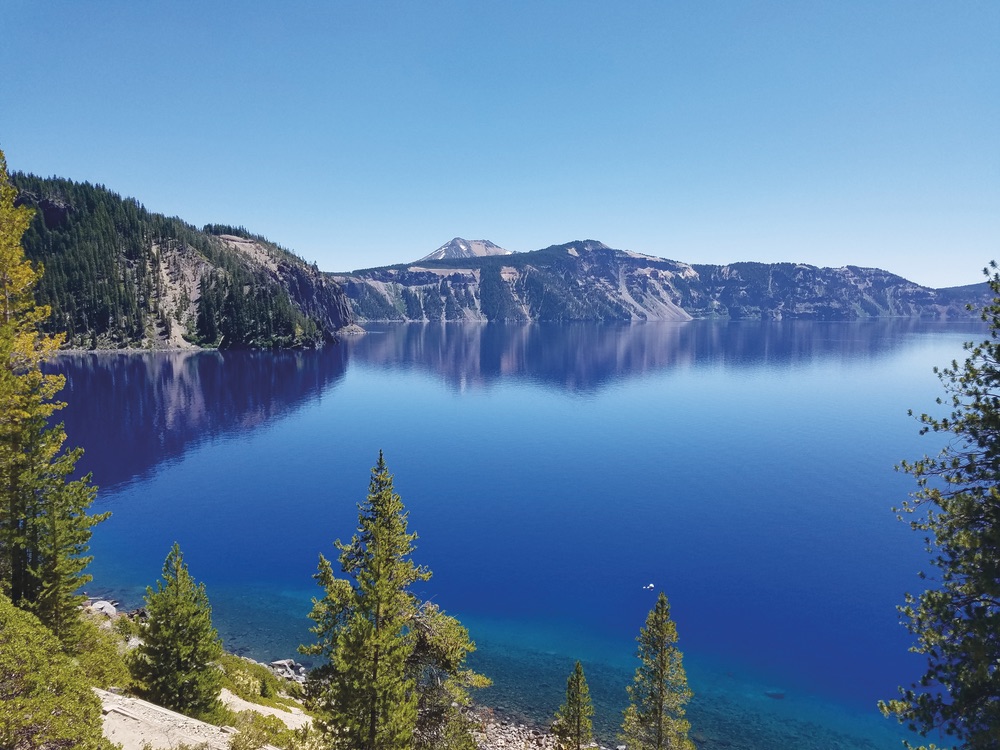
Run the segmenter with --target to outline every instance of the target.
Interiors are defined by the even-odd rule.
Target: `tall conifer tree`
[[[917,490],[896,512],[924,537],[936,573],[919,575],[929,586],[920,595],[907,594],[900,610],[902,621],[916,640],[911,650],[926,657],[926,670],[918,681],[900,689],[900,698],[879,703],[881,709],[920,733],[944,733],[969,750],[993,750],[1000,747],[1000,272],[995,261],[985,270],[994,298],[980,313],[989,328],[989,338],[979,343],[966,343],[967,359],[936,371],[947,394],[937,404],[946,404],[951,413],[942,417],[920,414],[921,434],[942,433],[945,446],[938,455],[902,463],[902,469],[916,478]]]
[[[300,649],[305,653],[327,657],[329,663],[316,672],[309,688],[313,703],[327,716],[322,725],[337,746],[357,750],[392,750],[412,747],[417,719],[416,678],[407,667],[415,644],[409,633],[417,612],[417,601],[410,588],[415,582],[427,580],[431,574],[410,559],[416,535],[407,531],[407,514],[380,452],[377,464],[372,470],[366,502],[359,504],[359,530],[349,543],[336,542],[341,566],[348,579],[336,578],[330,562],[321,554],[316,579],[325,591],[322,599],[315,599],[311,615],[318,644]]]
[[[130,666],[134,676],[141,682],[143,694],[155,703],[189,715],[202,715],[216,707],[221,688],[221,673],[214,663],[222,656],[222,646],[211,619],[211,607],[203,583],[196,584],[189,572],[178,544],[174,543],[164,563],[161,581],[157,581],[157,589],[148,586],[146,596],[147,621],[141,632],[143,642],[135,652]]]
[[[593,741],[592,722],[593,708],[588,687],[581,663],[577,661],[573,672],[567,680],[566,701],[557,713],[553,727],[553,732],[559,739],[559,746],[565,750],[579,750]]]
[[[685,718],[685,706],[692,696],[682,663],[682,653],[676,648],[677,638],[676,624],[671,620],[669,604],[664,592],[660,592],[657,601],[637,639],[640,664],[636,671],[632,685],[628,687],[630,703],[624,714],[621,738],[630,750],[694,750],[695,746],[688,736],[690,725]]]
[[[63,337],[42,335],[41,325],[49,315],[48,307],[36,305],[33,293],[42,273],[25,259],[20,243],[33,214],[29,209],[15,206],[15,190],[9,181],[4,156],[0,151],[0,591],[10,597],[15,605],[34,612],[64,643],[71,646],[79,622],[78,605],[82,598],[75,592],[91,578],[83,572],[91,559],[87,554],[92,527],[109,515],[87,513],[96,493],[88,478],[69,482],[81,451],[63,451],[65,433],[61,425],[49,426],[49,417],[64,405],[54,399],[64,384],[64,377],[43,373],[41,363],[58,349]]]
[[[313,600],[315,645],[299,647],[303,653],[325,657],[326,663],[312,672],[306,689],[310,703],[322,713],[319,723],[334,746],[368,750],[403,748],[447,750],[475,750],[471,723],[461,710],[470,703],[469,689],[489,686],[490,680],[464,667],[465,659],[475,648],[463,626],[432,603],[419,603],[410,586],[430,578],[430,572],[410,560],[416,535],[408,532],[408,517],[380,452],[377,464],[372,470],[367,500],[359,505],[359,530],[349,543],[336,542],[340,564],[347,578],[336,578],[331,563],[321,554],[316,579],[325,591],[322,598]]]

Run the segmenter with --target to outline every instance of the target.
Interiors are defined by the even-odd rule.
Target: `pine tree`
[[[96,493],[88,478],[69,481],[81,452],[62,450],[66,436],[62,425],[49,426],[49,417],[64,405],[54,399],[64,384],[64,377],[42,373],[41,363],[58,349],[63,337],[42,335],[41,326],[50,313],[48,307],[36,305],[33,294],[42,274],[27,261],[19,243],[31,219],[31,210],[15,206],[15,191],[7,175],[5,159],[0,151],[0,405],[0,590],[19,607],[33,611],[67,646],[72,644],[79,622],[77,589],[91,579],[84,572],[91,558],[87,554],[92,528],[110,514],[89,515],[88,511]]]
[[[205,344],[210,346],[218,343],[219,333],[217,314],[216,292],[212,287],[211,279],[206,275],[201,278],[199,285],[199,297],[197,309],[197,329],[200,340]]]
[[[901,698],[880,703],[880,708],[921,733],[940,731],[959,740],[961,749],[980,750],[1000,748],[1000,272],[995,262],[985,271],[995,299],[980,313],[991,333],[986,341],[964,345],[968,355],[963,365],[954,360],[949,368],[935,369],[948,397],[936,403],[948,403],[952,413],[944,418],[921,414],[921,434],[943,433],[948,442],[939,455],[901,464],[902,469],[916,478],[918,490],[895,512],[923,536],[937,575],[920,575],[933,585],[918,596],[907,594],[900,611],[904,624],[917,640],[911,650],[927,657],[927,670],[918,682],[900,690]]]
[[[592,722],[593,708],[588,687],[581,663],[577,661],[573,672],[567,680],[566,701],[556,714],[552,732],[559,738],[559,748],[579,750],[593,741]]]
[[[142,643],[137,649],[130,665],[133,675],[142,685],[142,694],[154,703],[190,715],[203,715],[216,707],[221,687],[221,673],[215,664],[222,654],[222,646],[211,620],[211,608],[203,583],[196,584],[184,563],[179,545],[175,542],[165,561],[162,572],[163,581],[157,581],[156,591],[148,586],[145,599],[148,618],[141,631]]]
[[[414,747],[421,750],[475,750],[476,746],[471,734],[472,723],[461,710],[470,704],[469,688],[487,688],[491,683],[489,679],[463,667],[468,654],[475,650],[467,629],[456,619],[442,612],[435,604],[426,601],[419,608],[409,629],[412,642],[412,652],[407,665],[407,672],[415,678],[418,700]]]
[[[410,560],[416,535],[407,531],[408,517],[380,452],[377,464],[372,470],[367,500],[359,505],[359,530],[349,543],[336,542],[340,565],[350,580],[335,577],[331,563],[321,554],[318,573],[314,576],[324,591],[323,598],[313,600],[312,618],[318,643],[301,649],[304,653],[325,656],[329,663],[315,672],[308,688],[312,704],[326,716],[320,723],[336,746],[358,750],[389,750],[412,747],[417,718],[416,679],[407,667],[415,646],[409,632],[417,612],[417,601],[410,588],[415,582],[427,580],[431,574]]]
[[[694,750],[694,743],[687,737],[691,725],[685,718],[685,706],[692,696],[682,663],[682,653],[676,648],[677,638],[676,624],[671,620],[669,604],[665,595],[661,592],[637,639],[640,664],[637,668],[632,685],[628,687],[630,703],[624,714],[621,738],[630,750]]]
[[[89,475],[84,480],[68,481],[82,450],[76,449],[49,458],[43,451],[33,480],[39,495],[45,498],[35,520],[39,532],[36,537],[37,563],[31,570],[38,587],[35,600],[30,609],[73,651],[82,632],[79,606],[84,598],[76,592],[92,577],[83,572],[93,557],[87,554],[93,526],[108,517],[110,513],[88,515],[88,510],[96,495],[96,489],[89,484]],[[59,430],[47,430],[51,449],[66,436]]]

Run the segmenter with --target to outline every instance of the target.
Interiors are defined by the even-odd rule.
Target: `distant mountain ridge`
[[[926,288],[883,270],[853,266],[833,269],[793,263],[693,264],[612,248],[597,240],[579,240],[530,252],[512,253],[490,241],[455,238],[416,262],[328,275],[287,250],[238,226],[207,225],[200,230],[178,219],[147,211],[137,200],[122,197],[101,186],[15,173],[11,180],[19,192],[17,202],[37,210],[23,241],[27,257],[46,266],[35,295],[52,309],[47,330],[66,333],[68,346],[100,349],[216,346],[222,348],[274,348],[319,346],[356,321],[683,321],[695,318],[851,320],[874,317],[970,318],[966,305],[981,307],[992,300],[987,284],[941,289]]]
[[[609,247],[597,240],[581,240],[530,252],[499,256],[482,256],[434,260],[363,270],[334,277],[345,290],[358,321],[613,321],[682,321],[697,318],[850,320],[873,317],[970,317],[966,304],[979,306],[990,300],[987,284],[940,290],[926,288],[883,270],[853,266],[835,269],[792,263],[691,264]]]
[[[457,237],[416,262],[421,262],[433,260],[445,260],[502,255],[511,255],[511,251],[505,249],[488,240],[467,240]]]

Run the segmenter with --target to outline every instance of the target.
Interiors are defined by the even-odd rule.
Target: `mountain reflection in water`
[[[903,318],[853,322],[767,321],[607,324],[580,323],[509,326],[489,324],[368,324],[369,335],[346,340],[352,361],[383,368],[415,367],[438,374],[456,387],[487,385],[504,377],[526,378],[570,391],[594,391],[620,380],[647,375],[657,370],[706,366],[738,367],[791,364],[827,357],[853,359],[867,355],[876,356],[902,344],[904,336],[937,331],[968,331],[971,338],[982,334],[983,326],[973,321],[945,322]]]
[[[224,434],[251,430],[287,413],[323,393],[343,378],[346,370],[346,350],[342,347],[329,347],[319,352],[226,352],[94,353],[61,355],[49,363],[48,369],[68,377],[60,397],[68,406],[56,414],[65,424],[69,444],[86,446],[86,452],[78,467],[84,472],[93,472],[95,483],[106,489],[149,475],[159,463],[180,457],[187,449]]]
[[[342,380],[350,364],[389,369],[414,368],[438,375],[454,388],[485,387],[504,378],[522,378],[571,392],[593,392],[628,379],[671,368],[777,366],[830,358],[875,357],[901,345],[905,336],[942,330],[967,331],[972,339],[981,334],[982,326],[974,322],[944,323],[911,319],[891,319],[850,323],[784,322],[695,322],[616,325],[577,323],[560,325],[432,324],[369,325],[367,335],[346,338],[342,343],[317,352],[192,352],[63,354],[53,360],[47,369],[68,376],[61,398],[69,404],[56,415],[65,423],[70,444],[87,447],[79,469],[93,473],[95,483],[106,489],[149,475],[159,463],[180,457],[189,448],[228,433],[248,431],[284,415],[319,397]]]

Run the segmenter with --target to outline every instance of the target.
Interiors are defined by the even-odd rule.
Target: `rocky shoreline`
[[[225,750],[233,730],[206,724],[139,699],[121,695],[116,691],[95,690],[103,704],[105,736],[122,746],[124,750],[167,750],[180,742],[203,743],[213,750]],[[473,736],[478,750],[556,750],[556,738],[545,728],[504,716],[492,707],[474,706],[468,712],[475,726]],[[265,664],[241,655],[244,660],[263,666],[276,676],[290,683],[305,684],[308,668],[292,659],[278,659]],[[142,618],[145,614],[143,609],[120,612],[120,603],[112,598],[88,597],[83,604],[84,609],[95,615],[101,615],[112,621],[119,617]],[[254,710],[262,713],[285,714],[274,709],[247,703],[230,694],[222,696],[225,703],[238,710]],[[310,722],[299,710],[294,725]],[[136,644],[130,639],[129,647]],[[599,748],[594,742],[590,747]]]
[[[180,744],[192,745],[212,750],[227,750],[235,731],[232,727],[219,727],[199,721],[140,699],[121,695],[114,692],[94,689],[103,706],[105,736],[113,742],[120,744],[123,750],[167,750]],[[497,718],[491,708],[473,708],[471,714],[476,726],[472,734],[478,750],[553,750],[557,747],[556,738],[545,730]],[[259,710],[256,706],[232,704],[232,696],[226,696],[226,704],[238,710]],[[284,713],[261,706],[273,716]],[[289,714],[289,718],[303,718],[293,714]]]
[[[167,341],[148,339],[141,345],[134,344],[119,346],[98,346],[94,348],[85,348],[77,346],[70,346],[58,349],[52,356],[57,357],[61,355],[108,354],[138,354],[185,353],[190,354],[202,352],[212,352],[225,351],[215,347],[197,345],[182,339]],[[359,325],[352,323],[334,331],[332,344],[339,343],[341,338],[365,335],[367,331]],[[301,351],[303,347],[289,347],[277,351]],[[269,348],[254,349],[250,347],[249,351],[275,351]]]
[[[553,750],[557,747],[556,738],[549,732],[540,728],[504,719],[497,716],[492,708],[474,707],[470,713],[478,727],[473,734],[478,750]]]
[[[557,738],[546,728],[504,716],[494,708],[483,706],[474,706],[469,709],[468,715],[476,726],[473,734],[478,750],[554,750],[557,746]],[[307,673],[306,667],[289,658],[264,664],[273,674],[288,681],[301,684],[305,682]],[[595,742],[587,746],[598,750],[611,750]]]
[[[555,736],[545,728],[505,717],[493,708],[482,706],[474,706],[469,711],[469,716],[477,727],[473,732],[478,750],[553,750],[558,746]],[[273,674],[290,682],[305,683],[307,672],[306,667],[291,659],[283,659],[264,664]],[[593,742],[589,747],[601,750],[610,750]]]
[[[139,699],[123,696],[114,691],[96,691],[104,704],[104,735],[123,746],[123,750],[167,750],[179,742],[203,743],[213,750],[225,750],[233,730],[206,724]],[[473,734],[478,750],[556,750],[556,737],[548,729],[516,717],[506,716],[499,710],[486,706],[472,706],[468,714],[475,726]],[[120,602],[111,597],[89,596],[82,607],[93,615],[102,615],[112,622],[119,617],[142,620],[146,612],[141,608],[122,611]],[[304,684],[308,674],[306,666],[292,659],[277,659],[266,664],[246,656],[240,658],[267,668],[274,675],[290,683]],[[250,709],[264,713],[276,713],[274,709],[247,703],[227,694],[223,702],[238,710]],[[589,746],[598,750],[610,750],[594,742]],[[309,721],[299,711],[294,726],[302,720]],[[134,637],[129,643],[129,648],[136,645]]]

